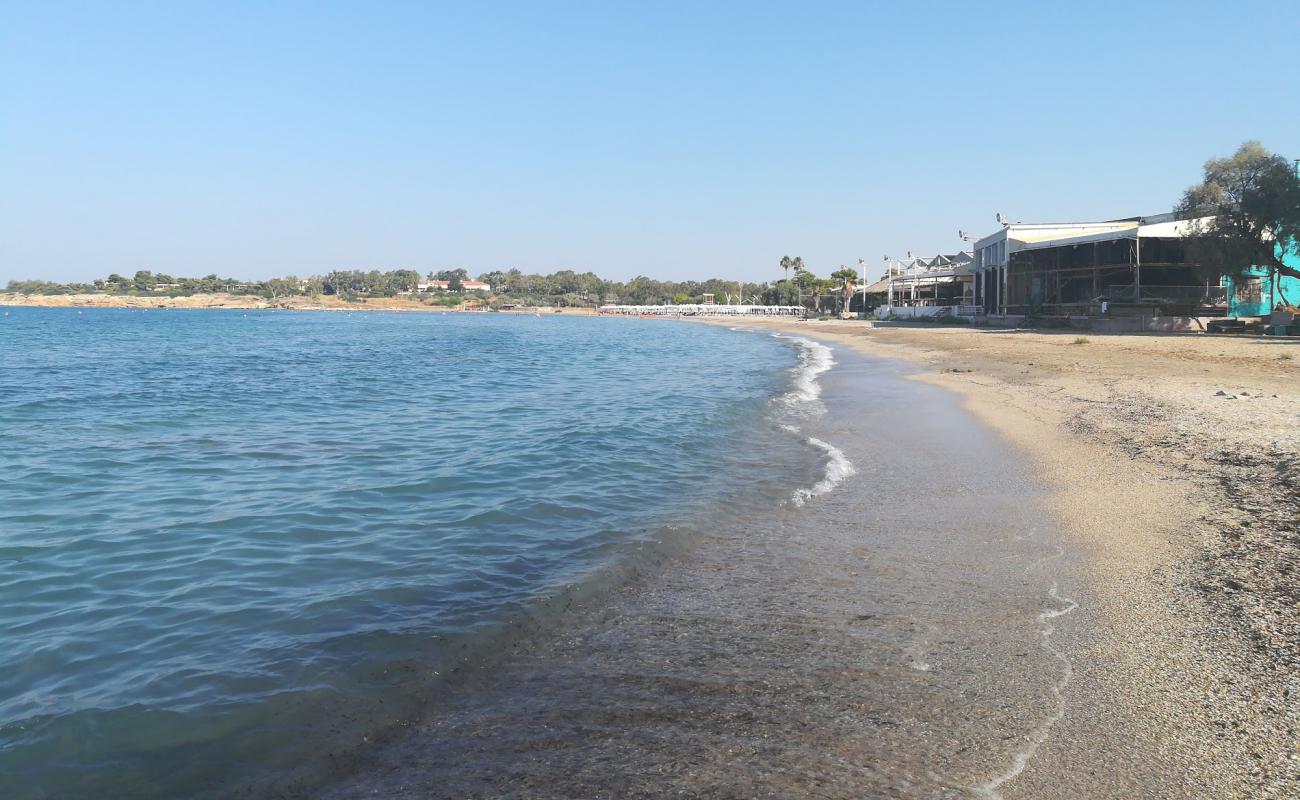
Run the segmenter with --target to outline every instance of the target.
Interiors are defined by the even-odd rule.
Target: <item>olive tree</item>
[[[1274,273],[1300,278],[1300,270],[1283,262],[1283,255],[1300,237],[1300,183],[1291,163],[1279,155],[1269,152],[1258,141],[1246,141],[1232,156],[1207,160],[1202,182],[1186,190],[1177,210],[1191,219],[1188,240],[1189,251],[1207,275],[1239,275],[1250,267],[1267,267]]]

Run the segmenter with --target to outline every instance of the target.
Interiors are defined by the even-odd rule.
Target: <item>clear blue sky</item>
[[[781,255],[801,255],[818,274],[857,259],[958,249],[957,228],[991,233],[997,210],[1024,221],[1107,218],[1169,210],[1209,156],[1228,153],[1247,137],[1289,157],[1300,157],[1299,2],[1036,3],[542,3],[65,3],[0,1],[0,284],[14,277],[77,280],[144,268],[188,276],[215,272],[249,278],[353,268],[592,270],[607,276],[775,278]]]

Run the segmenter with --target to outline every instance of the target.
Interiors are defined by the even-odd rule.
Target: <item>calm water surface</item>
[[[226,796],[314,778],[340,753],[412,722],[450,675],[487,663],[519,631],[544,626],[583,591],[594,592],[690,541],[710,519],[787,504],[794,486],[812,487],[826,474],[827,453],[782,426],[783,400],[810,402],[807,379],[815,355],[786,339],[651,321],[472,315],[15,309],[0,319],[0,771],[9,798]]]

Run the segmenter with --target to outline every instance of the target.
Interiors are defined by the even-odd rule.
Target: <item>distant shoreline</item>
[[[433,306],[408,297],[377,297],[359,301],[350,301],[331,295],[312,297],[293,296],[271,300],[256,296],[219,293],[168,297],[98,294],[30,295],[15,293],[0,293],[0,307],[76,308],[181,309],[280,310],[309,311],[378,311],[444,313],[484,313],[487,309],[473,311],[453,307]],[[520,306],[491,313],[561,313],[571,315],[595,315],[595,309],[582,307]]]

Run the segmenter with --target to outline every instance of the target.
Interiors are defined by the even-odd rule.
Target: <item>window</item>
[[[1238,303],[1249,304],[1257,304],[1262,302],[1262,283],[1260,278],[1239,278],[1234,281],[1234,298]]]

